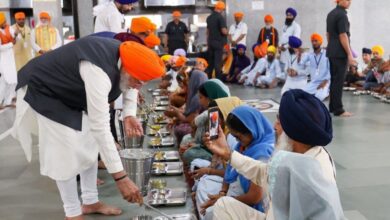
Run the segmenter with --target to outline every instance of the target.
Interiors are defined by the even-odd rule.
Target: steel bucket
[[[116,125],[116,129],[120,131],[116,133],[119,135],[118,140],[123,148],[127,149],[128,148],[142,148],[144,139],[144,136],[138,137],[126,137],[124,130],[124,126],[122,117],[121,113],[122,112],[118,110],[116,113],[116,118],[118,123],[114,124]],[[145,131],[148,122],[142,119],[139,119],[141,122],[145,133]]]
[[[148,186],[150,178],[153,159],[153,155],[152,151],[140,149],[125,149],[118,151],[121,158],[123,166],[127,173],[129,177],[139,188],[143,196],[146,196],[148,192]]]

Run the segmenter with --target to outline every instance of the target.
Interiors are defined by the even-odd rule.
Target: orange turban
[[[261,58],[267,55],[268,43],[267,41],[263,42],[262,44],[255,47],[254,53],[257,58]]]
[[[224,49],[224,50],[229,51],[230,51],[230,45],[229,44],[225,44]]]
[[[128,74],[137,79],[141,81],[147,81],[159,78],[165,74],[165,66],[163,62],[154,51],[138,43],[130,41],[126,41],[121,44],[119,49],[122,65]]]
[[[186,57],[182,56],[179,56],[176,60],[175,65],[176,67],[180,67],[184,66],[187,60]]]
[[[50,20],[51,18],[48,12],[43,11],[43,12],[40,13],[39,16],[40,19],[46,19]]]
[[[6,22],[6,18],[4,13],[2,12],[0,12],[0,25],[1,25]]]
[[[153,47],[157,46],[161,44],[161,41],[159,37],[158,38],[155,34],[151,34],[145,38],[144,41],[145,45],[150,48],[155,48]]]
[[[318,41],[321,45],[323,43],[323,39],[321,35],[317,33],[315,33],[311,35],[311,41],[317,40],[315,41]]]
[[[274,21],[273,17],[271,16],[273,15],[267,14],[264,18],[264,22],[271,23],[275,22]]]
[[[180,11],[176,10],[177,11],[173,11],[172,16],[175,17],[181,17],[181,15],[182,15]]]
[[[207,68],[208,67],[208,63],[205,59],[201,58],[197,58],[196,61],[196,62],[201,63]]]
[[[153,32],[155,29],[156,31],[156,25],[151,22],[151,20],[146,17],[136,17],[138,18],[133,18],[131,22],[131,29],[130,27],[131,32],[136,33]]]
[[[243,18],[244,14],[245,13],[240,12],[236,12],[235,14],[234,12],[234,17],[237,18]]]
[[[215,5],[215,9],[222,10],[226,9],[225,8],[225,3],[221,1],[217,1]]]
[[[17,14],[16,12],[14,16],[15,18],[16,19],[18,20],[19,19],[25,19],[25,13],[23,12],[17,12]]]

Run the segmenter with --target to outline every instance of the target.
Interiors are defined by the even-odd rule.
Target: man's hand
[[[146,102],[145,101],[144,97],[141,93],[140,91],[138,94],[138,104],[142,104]]]
[[[123,179],[116,182],[116,184],[124,200],[125,200],[131,203],[137,203],[141,205],[143,204],[143,198],[137,186],[127,177]]]
[[[208,195],[209,199],[207,202],[201,205],[201,209],[200,213],[203,215],[207,214],[206,213],[206,209],[212,206],[216,203],[218,199],[222,197],[222,195],[218,194],[216,195]]]
[[[192,172],[192,176],[190,176],[194,179],[198,179],[205,175],[210,173],[210,168],[206,167],[205,168],[201,168],[197,170],[195,170]]]
[[[230,158],[231,151],[230,148],[227,143],[226,138],[221,127],[219,127],[218,132],[218,138],[214,140],[210,140],[210,136],[208,132],[207,131],[203,139],[204,145],[211,151],[218,156],[225,160],[229,160]]]
[[[324,88],[328,83],[328,80],[326,80],[322,81],[322,82],[317,88],[317,90]]]
[[[357,65],[357,61],[354,59],[352,55],[350,56],[348,56],[348,62],[349,66],[356,66]]]
[[[142,126],[140,122],[136,117],[132,116],[129,116],[124,118],[124,125],[125,133],[127,137],[139,137],[143,135],[144,133]]]

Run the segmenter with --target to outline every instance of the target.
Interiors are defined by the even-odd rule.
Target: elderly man
[[[209,65],[206,71],[210,79],[212,78],[212,74],[215,69],[215,75],[217,79],[222,79],[222,63],[223,49],[227,41],[226,37],[228,34],[225,18],[221,15],[225,9],[225,3],[221,1],[217,1],[214,10],[211,15],[208,16],[206,21],[207,23],[207,32],[208,54],[208,59]]]
[[[235,14],[234,12],[234,17],[235,23],[230,26],[229,30],[228,39],[232,49],[234,58],[237,54],[237,45],[241,44],[242,45],[246,46],[246,38],[248,31],[247,23],[243,22],[244,13],[240,12],[236,12]]]
[[[15,88],[17,81],[17,75],[13,47],[17,40],[15,39],[17,32],[15,33],[6,20],[5,14],[2,12],[0,12],[0,74],[1,72],[0,81],[0,109],[10,106],[15,106],[12,104],[12,100],[15,96]]]
[[[335,177],[335,167],[331,156],[324,147],[330,143],[333,137],[331,117],[325,105],[318,99],[302,90],[289,90],[283,95],[279,111],[279,118],[275,124],[276,133],[280,135],[284,133],[287,135],[287,142],[281,144],[290,145],[281,149],[285,150],[289,150],[299,154],[303,154],[316,160],[319,164],[322,172],[320,185],[324,186],[328,184],[335,186],[336,182]],[[221,145],[219,139],[224,137],[222,130],[220,130],[220,137],[214,141],[210,141],[207,145],[211,151],[222,158],[230,162],[231,166],[239,172],[258,184],[269,189],[269,178],[267,184],[267,173],[259,170],[259,161],[255,161],[243,156],[236,152],[231,152],[229,147]],[[259,212],[244,204],[228,197],[224,197],[217,202],[214,209],[214,219],[266,219],[268,220],[281,219],[274,215],[275,211],[280,212],[279,207],[272,204],[280,201],[274,201],[271,193],[271,202],[268,210],[264,213]],[[315,209],[318,216],[314,219],[328,219],[319,217],[326,212],[324,208],[329,205],[318,205],[320,206],[304,207],[307,209]],[[329,216],[338,215],[343,216],[340,206],[336,212]],[[303,193],[298,190],[290,193],[301,195]],[[296,213],[292,210],[293,215],[299,215],[299,209]],[[291,218],[294,219],[308,219],[306,218]],[[283,216],[290,220],[289,216]],[[290,204],[290,209],[294,206]],[[331,204],[335,206],[340,204]],[[335,220],[340,218],[331,218]],[[270,161],[272,166],[273,160]]]
[[[268,43],[267,41],[260,45],[255,44],[252,49],[254,54],[254,62],[243,70],[241,72],[238,83],[241,84],[248,86],[255,86],[257,82],[258,77],[263,73],[265,72],[266,68],[266,62],[267,62],[266,58],[265,58],[267,54]]]
[[[285,83],[282,89],[281,94],[282,94],[290,89],[301,89],[305,87],[307,83],[307,79],[308,73],[306,63],[302,62],[308,58],[306,58],[307,54],[303,52],[301,48],[302,42],[299,38],[292,36],[289,39],[288,60],[286,67],[287,78]]]
[[[127,32],[127,30],[125,27],[125,21],[124,14],[132,10],[134,2],[135,4],[139,0],[115,0],[113,1],[108,1],[107,3],[100,5],[94,7],[94,14],[96,17],[94,31],[95,33],[99,32],[108,31],[116,33]]]
[[[297,38],[301,38],[301,27],[295,20],[295,19],[297,15],[297,11],[296,10],[292,8],[287,8],[285,15],[286,13],[285,25],[283,26],[282,33],[280,41],[280,45],[279,50],[281,51],[280,55],[280,59],[281,67],[283,71],[285,70],[285,66],[288,64],[289,60],[289,50],[288,52],[289,44],[289,37],[293,36]]]
[[[169,53],[169,54],[173,55],[175,50],[178,49],[182,49],[186,51],[188,46],[189,38],[189,31],[185,23],[181,21],[180,22],[181,15],[182,16],[181,12],[177,10],[172,13],[173,21],[169,22],[166,27],[165,31],[164,46],[165,52]]]
[[[97,155],[100,154],[109,172],[113,177],[120,192],[127,201],[142,203],[142,198],[138,189],[128,177],[124,170],[111,133],[109,123],[109,103],[117,98],[123,91],[131,88],[138,89],[147,81],[161,77],[165,72],[164,64],[152,50],[140,44],[133,42],[122,42],[115,40],[98,37],[88,36],[73,42],[48,54],[43,55],[31,62],[21,69],[18,76],[16,120],[9,132],[20,141],[28,160],[31,161],[32,145],[31,134],[38,134],[41,174],[55,180],[64,204],[66,219],[83,219],[83,214],[98,213],[106,215],[117,215],[121,213],[120,209],[108,206],[99,201],[96,185],[97,171]],[[76,174],[80,174],[83,205],[81,206],[78,197]]]
[[[277,28],[273,27],[274,20],[272,16],[273,15],[268,14],[264,17],[265,27],[262,28],[259,33],[257,43],[261,44],[267,40],[269,41],[269,45],[271,46],[271,45],[277,48],[278,47],[279,39]]]
[[[302,63],[308,63],[308,70],[310,74],[310,82],[304,88],[305,91],[316,96],[316,97],[322,101],[329,96],[330,76],[330,70],[328,58],[326,56],[326,50],[321,48],[323,40],[322,36],[314,32],[311,37],[312,46],[313,48],[313,52],[309,53],[305,60],[302,61]]]
[[[344,110],[342,99],[343,86],[348,67],[352,65],[356,66],[356,62],[353,56],[350,44],[350,25],[346,10],[351,6],[351,0],[336,0],[337,5],[327,16],[327,35],[328,41],[327,52],[326,54],[330,63],[331,82],[330,89],[330,96],[329,109],[335,116],[348,117],[352,116],[352,113]]]
[[[17,32],[16,42],[13,48],[15,57],[16,67],[17,71],[19,71],[28,61],[32,59],[31,34],[31,30],[29,26],[25,24],[25,14],[22,12],[18,12],[14,15],[16,22],[12,27],[14,30],[16,34]]]
[[[61,46],[62,42],[61,37],[57,28],[52,25],[51,24],[51,17],[49,13],[47,12],[41,12],[39,15],[39,23],[31,33],[31,43],[32,47],[36,53],[36,57],[37,56],[44,54]]]

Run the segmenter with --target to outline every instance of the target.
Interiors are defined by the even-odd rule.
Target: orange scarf
[[[0,37],[2,45],[4,45],[14,41],[14,40],[11,34],[10,30],[10,26],[8,24],[5,29],[3,30],[5,30],[5,34],[2,32],[0,32]]]

